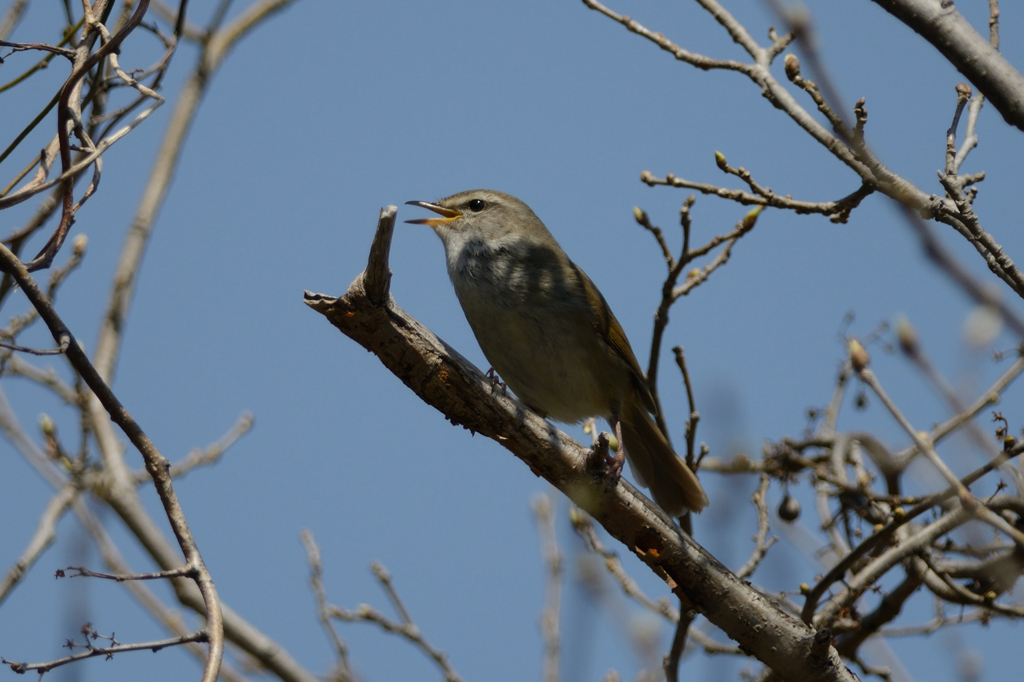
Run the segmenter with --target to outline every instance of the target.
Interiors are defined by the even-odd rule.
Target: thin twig
[[[770,479],[767,474],[761,473],[759,489],[752,496],[752,501],[757,511],[758,517],[758,531],[753,537],[755,544],[754,550],[748,560],[737,571],[737,576],[742,579],[749,578],[766,555],[768,549],[777,541],[777,537],[766,538],[770,528],[767,504],[767,493]]]
[[[1024,549],[1024,533],[1012,526],[1001,517],[987,509],[978,502],[939,456],[931,443],[926,442],[924,435],[915,429],[885,392],[874,373],[869,368],[860,368],[857,375],[873,390],[896,420],[912,439],[917,447],[939,472],[951,487],[956,489],[960,502],[980,519],[1004,532]]]
[[[180,462],[171,465],[170,474],[172,478],[182,477],[194,468],[215,464],[225,452],[241,438],[250,431],[254,423],[254,416],[248,412],[243,412],[233,426],[219,439],[204,448],[198,448],[193,450]],[[141,484],[151,482],[152,479],[146,471],[139,471],[134,474],[135,482]]]
[[[182,577],[195,578],[197,573],[192,566],[185,566],[172,570],[148,573],[120,574],[111,574],[93,571],[83,567],[70,566],[58,571],[56,577],[61,578],[90,577],[113,580],[119,582],[142,580],[164,580]]]
[[[686,430],[685,434],[687,443],[686,462],[691,469],[696,472],[699,466],[695,456],[696,432],[700,417],[695,405],[695,400],[690,377],[685,358],[683,346],[675,346],[672,350],[683,377],[690,411],[686,424]]]
[[[662,178],[658,178],[648,171],[642,171],[640,180],[649,186],[661,185],[694,190],[745,205],[769,207],[793,211],[798,214],[819,214],[828,217],[835,222],[842,223],[847,221],[851,211],[859,205],[863,199],[875,191],[874,187],[866,183],[850,194],[838,200],[822,202],[813,202],[798,200],[768,192],[762,195],[718,186],[713,184],[691,181],[669,174]]]
[[[662,49],[672,54],[676,59],[705,70],[716,69],[732,70],[742,72],[748,72],[751,67],[747,64],[731,60],[715,59],[696,53],[691,52],[673,43],[662,34],[651,31],[639,23],[626,16],[616,13],[595,0],[583,0],[584,4],[591,8],[620,23],[630,31],[638,34],[654,43]]]
[[[348,622],[369,622],[377,624],[386,631],[400,636],[412,643],[432,659],[445,676],[446,682],[464,682],[451,665],[446,654],[432,646],[424,637],[404,607],[390,582],[390,576],[379,562],[374,563],[374,573],[384,586],[400,615],[401,621],[392,620],[365,603],[354,610],[344,609],[331,605],[326,608],[331,617]],[[386,575],[388,580],[381,579],[381,574]]]
[[[394,586],[391,574],[382,563],[378,561],[373,561],[370,566],[371,570],[384,589],[387,596],[393,607],[398,614],[402,622],[406,624],[412,624],[413,621],[411,616],[397,592]]]
[[[0,348],[2,348],[17,352],[23,352],[38,356],[62,355],[66,349],[60,347],[53,349],[36,349],[0,341]]]
[[[985,408],[998,402],[1003,392],[1009,385],[1024,369],[1024,356],[1021,356],[987,389],[970,405],[957,414],[945,421],[935,426],[928,435],[928,440],[933,443],[937,443],[953,433],[963,425],[971,420]],[[917,445],[913,444],[893,455],[895,461],[905,461],[912,457],[919,452]]]
[[[564,558],[557,541],[556,528],[556,517],[557,499],[542,494],[537,496],[531,505],[536,520],[541,547],[541,553],[547,569],[547,575],[544,607],[541,616],[541,630],[544,642],[544,654],[543,679],[547,682],[556,682],[559,678],[559,666],[561,650],[560,618],[562,598],[562,586],[564,570]]]
[[[4,14],[2,19],[0,19],[0,40],[8,37],[21,20],[28,5],[28,0],[13,0]]]
[[[582,538],[589,549],[603,558],[606,568],[623,590],[624,594],[641,606],[673,623],[677,623],[680,617],[679,612],[669,604],[668,600],[662,599],[655,601],[644,593],[637,582],[630,576],[623,566],[616,552],[607,548],[597,535],[591,517],[578,508],[574,507],[570,511],[570,517],[575,532]]]
[[[155,652],[169,647],[182,645],[192,642],[209,642],[209,637],[204,629],[187,636],[133,644],[118,644],[108,647],[93,647],[88,644],[76,644],[76,646],[85,646],[89,649],[82,653],[72,655],[44,663],[25,663],[10,661],[5,658],[0,658],[0,662],[8,666],[15,672],[20,674],[31,671],[38,671],[41,675],[55,668],[82,660],[100,656],[110,659],[116,654],[133,651],[149,650]]]
[[[850,606],[879,579],[894,566],[929,545],[936,539],[972,519],[972,513],[961,507],[947,513],[912,536],[903,540],[897,545],[888,549],[871,561],[847,582],[845,589],[829,600],[817,614],[809,614],[807,606],[812,603],[809,597],[802,615],[806,622],[812,622],[818,627],[825,627],[832,623],[841,611]]]
[[[876,376],[869,368],[857,368],[858,377],[869,386],[893,417],[910,437],[918,449],[928,459],[949,485],[955,489],[962,502],[972,498],[971,494],[939,456],[936,452],[932,443],[926,442],[924,434],[914,428],[884,390]]]
[[[79,487],[75,484],[68,484],[63,487],[49,502],[39,520],[36,531],[22,554],[0,582],[0,606],[42,554],[55,541],[57,525],[64,513],[72,504],[79,493]]]
[[[680,612],[680,617],[675,629],[672,642],[669,651],[662,660],[662,668],[667,682],[678,682],[679,676],[679,666],[681,658],[685,650],[690,628],[697,615],[695,611]]]
[[[330,614],[323,582],[323,568],[320,550],[314,539],[312,532],[308,529],[301,531],[300,538],[307,552],[307,560],[310,567],[310,581],[316,601],[318,617],[337,655],[336,674],[331,676],[339,682],[355,682],[355,677],[352,671],[347,644],[340,638],[330,618]]]

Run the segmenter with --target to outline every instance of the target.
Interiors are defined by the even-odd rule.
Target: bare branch
[[[700,417],[695,405],[695,400],[688,368],[686,363],[684,350],[682,346],[677,346],[672,349],[678,366],[683,376],[689,408],[689,415],[685,425],[687,429],[685,433],[687,446],[686,457],[687,464],[695,473],[700,466],[695,454],[696,432]]]
[[[762,207],[755,207],[739,221],[733,231],[726,236],[727,243],[711,262],[698,271],[691,273],[683,284],[674,288],[671,293],[674,300],[686,295],[693,289],[706,281],[715,270],[727,263],[731,255],[731,251],[736,242],[754,227]]]
[[[369,622],[377,624],[386,631],[401,636],[416,646],[432,659],[445,676],[446,682],[464,682],[451,665],[446,654],[437,649],[426,640],[403,606],[400,610],[401,623],[388,618],[378,611],[363,603],[355,610],[342,609],[336,606],[328,606],[327,611],[331,617],[348,622]],[[376,562],[374,572],[392,598],[393,603],[402,604],[390,583],[390,577],[382,565]],[[381,574],[387,576],[386,580],[381,578]]]
[[[722,69],[743,72],[750,72],[751,66],[731,60],[714,59],[706,56],[691,52],[673,43],[660,33],[653,32],[627,16],[616,13],[595,0],[583,0],[584,4],[591,8],[620,23],[630,31],[638,34],[654,43],[659,47],[673,55],[676,59],[694,66],[703,70]],[[754,43],[747,35],[749,45]],[[741,31],[743,29],[733,22]],[[705,3],[710,5],[718,3]]]
[[[230,429],[218,440],[204,448],[192,450],[184,460],[171,466],[170,473],[172,478],[182,477],[194,468],[215,464],[225,452],[241,438],[250,431],[255,421],[253,415],[248,412],[244,412]],[[135,472],[135,482],[140,484],[150,482],[151,478],[146,471]]]
[[[763,206],[791,210],[799,214],[819,214],[827,216],[835,222],[845,222],[851,210],[857,207],[863,199],[875,191],[874,187],[864,184],[852,193],[838,200],[826,202],[812,202],[796,200],[789,196],[780,196],[765,189],[764,195],[720,187],[712,184],[689,181],[671,174],[659,179],[648,171],[642,171],[640,180],[650,186],[662,185],[696,190],[709,195],[713,195],[745,205]]]
[[[109,574],[90,570],[83,567],[76,567],[70,566],[65,569],[59,570],[56,577],[60,578],[91,577],[112,580],[118,582],[145,580],[164,580],[182,577],[195,578],[196,572],[194,568],[188,565],[175,569],[151,573]]]
[[[952,3],[940,3],[929,0],[872,0],[929,42],[982,93],[986,96],[1009,124],[1024,131],[1024,76],[998,52],[998,35],[997,22],[990,19],[990,36],[995,38],[994,44],[978,33],[974,28],[958,11]]]
[[[107,647],[94,647],[89,644],[80,644],[68,643],[80,647],[86,647],[88,651],[43,663],[22,663],[0,658],[3,664],[7,665],[15,672],[20,674],[31,671],[37,671],[41,674],[58,667],[82,660],[101,656],[109,659],[118,653],[147,650],[154,652],[173,646],[177,646],[193,642],[209,642],[206,630],[201,630],[191,635],[156,641],[132,644],[117,644]]]
[[[593,525],[591,517],[575,506],[570,509],[570,517],[574,530],[583,540],[587,548],[599,555],[603,558],[606,569],[613,577],[627,596],[646,609],[674,623],[678,622],[680,616],[678,611],[672,607],[667,599],[653,600],[643,592],[639,585],[628,573],[623,566],[616,552],[607,548],[598,537]]]
[[[821,626],[833,622],[840,612],[850,606],[890,569],[908,557],[912,556],[938,538],[971,519],[973,515],[962,506],[947,513],[915,534],[883,552],[848,581],[845,588],[827,602],[823,608],[814,616],[813,622]],[[811,604],[809,596],[807,604]],[[807,615],[806,607],[803,615]]]
[[[754,537],[755,547],[750,557],[737,572],[737,577],[744,579],[749,578],[753,573],[766,554],[768,549],[778,540],[774,537],[767,540],[767,534],[769,530],[769,519],[767,507],[767,493],[769,485],[769,478],[766,473],[761,473],[759,489],[753,494],[752,499],[758,514],[758,531]]]
[[[79,493],[78,487],[73,484],[68,484],[61,489],[50,501],[40,518],[37,529],[26,549],[0,582],[0,606],[6,598],[43,553],[53,542],[56,538],[56,528],[65,511],[69,508]]]
[[[956,497],[958,488],[952,486],[943,491],[929,496],[919,501],[911,511],[895,514],[889,523],[879,528],[868,538],[855,547],[834,566],[828,572],[807,594],[801,617],[808,621],[813,617],[819,599],[830,586],[841,579],[852,566],[874,549],[889,541],[900,527],[923,514],[936,505],[941,504]],[[965,487],[972,484],[983,476],[1007,462],[1009,458],[1019,456],[1024,450],[1024,446],[1019,445],[1009,451],[1002,453],[996,458],[964,477],[960,482]]]
[[[1024,369],[1024,357],[1019,357],[988,389],[982,392],[975,402],[965,408],[959,413],[934,427],[928,435],[928,440],[933,443],[937,443],[947,437],[976,416],[984,409],[991,405],[998,403],[1003,392],[1009,385]],[[919,452],[916,443],[893,455],[893,459],[899,462],[905,462]]]
[[[0,341],[0,347],[9,350],[17,352],[23,352],[38,356],[62,355],[66,349],[60,347],[53,349],[36,349]]]
[[[871,370],[865,367],[858,367],[855,361],[854,366],[860,379],[871,388],[918,448],[939,472],[950,486],[954,488],[963,503],[967,504],[966,500],[973,499],[970,493],[943,461],[936,452],[932,443],[926,442],[922,434],[913,427],[895,404],[886,393],[877,378]]]
[[[903,605],[916,591],[920,587],[922,580],[921,576],[915,571],[909,571],[903,581],[894,589],[883,597],[878,606],[871,612],[865,615],[861,620],[859,628],[851,632],[841,635],[836,643],[837,648],[844,657],[853,657],[866,639],[879,631],[883,626],[892,621],[900,614]]]
[[[562,595],[562,583],[564,571],[564,558],[557,542],[556,527],[556,512],[557,500],[548,495],[541,494],[534,499],[532,507],[537,524],[540,538],[542,555],[547,569],[547,583],[544,608],[541,617],[541,629],[545,646],[543,678],[545,682],[556,682],[559,678],[559,667],[561,651],[560,619]]]
[[[348,647],[338,634],[330,618],[330,608],[327,602],[326,591],[323,582],[323,566],[320,550],[313,537],[312,532],[307,529],[300,534],[300,538],[306,550],[311,573],[310,581],[316,600],[318,617],[334,648],[337,658],[336,674],[330,677],[340,682],[355,682],[355,677],[352,672],[349,656]]]
[[[15,0],[9,5],[0,22],[0,39],[3,39],[10,35],[22,18],[28,5],[28,0]]]
[[[179,544],[189,564],[196,572],[196,582],[203,594],[206,610],[210,654],[204,673],[204,682],[215,682],[223,652],[223,626],[220,605],[212,579],[201,557],[173,488],[167,462],[96,371],[89,359],[22,263],[4,246],[0,243],[0,269],[12,275],[48,327],[58,345],[66,347],[66,357],[103,406],[144,458]]]
[[[679,676],[679,666],[681,658],[685,650],[690,628],[697,615],[695,611],[690,610],[681,614],[674,633],[672,642],[668,654],[664,657],[662,666],[667,682],[678,682]]]

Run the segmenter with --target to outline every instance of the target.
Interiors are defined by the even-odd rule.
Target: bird
[[[443,244],[449,276],[470,327],[491,367],[519,400],[543,417],[573,425],[589,418],[604,417],[620,437],[616,474],[622,470],[622,449],[637,484],[649,488],[656,503],[668,514],[677,518],[687,511],[700,512],[709,502],[697,476],[674,451],[650,415],[657,414],[657,406],[624,331],[594,283],[568,256],[530,206],[510,194],[481,189],[461,192],[435,202],[409,201],[440,216],[405,221],[431,227]]]

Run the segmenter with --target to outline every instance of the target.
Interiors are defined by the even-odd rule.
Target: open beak
[[[404,221],[407,223],[428,225],[432,227],[436,227],[445,224],[462,217],[462,214],[458,211],[435,204],[422,201],[410,201],[406,204],[422,207],[443,216],[439,218],[431,218],[410,220]]]

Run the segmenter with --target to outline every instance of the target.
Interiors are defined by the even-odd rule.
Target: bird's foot
[[[611,484],[616,484],[621,476],[625,461],[624,454],[620,447],[613,453],[610,448],[611,436],[603,431],[598,434],[591,449],[588,463],[595,471],[610,474]]]
[[[621,425],[621,421],[616,416],[614,421],[616,440],[616,453],[611,463],[611,467],[614,477],[616,484],[621,476],[625,461],[625,455]]]
[[[609,445],[610,441],[609,435],[602,430],[594,439],[587,461],[588,468],[595,472],[600,472],[605,470],[609,466],[611,458]]]
[[[624,452],[621,446],[621,439],[620,441],[620,445],[615,452],[615,455],[610,458],[609,465],[613,478],[613,482],[616,484],[621,477],[625,462],[625,457]]]
[[[486,376],[491,384],[492,396],[499,386],[503,397],[507,395],[507,385],[502,381],[492,366],[486,373]]]

